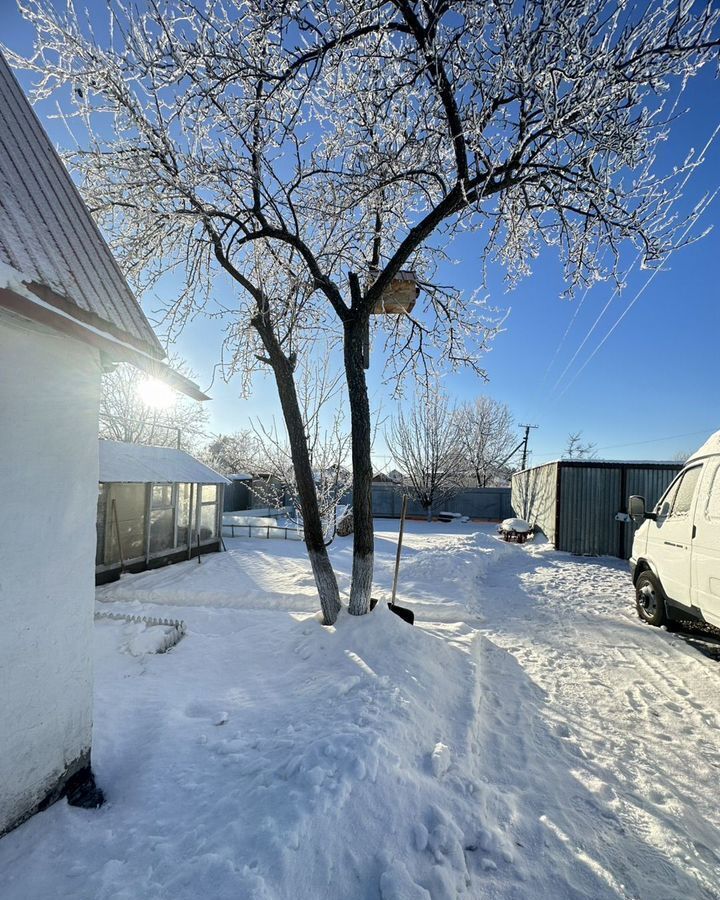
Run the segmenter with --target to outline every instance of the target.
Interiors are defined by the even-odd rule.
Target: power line
[[[715,426],[710,426],[696,431],[666,436],[640,441],[635,441],[621,444],[607,445],[595,449],[598,451],[651,444],[685,437],[700,435],[707,435],[712,432]],[[543,454],[542,459],[550,459],[557,458],[558,454]]]
[[[620,287],[616,286],[610,297],[593,323],[567,365],[553,386],[550,392],[552,394],[557,390],[564,377],[574,362],[601,319],[619,292]],[[634,298],[629,307],[625,310],[605,337],[573,377],[566,385],[558,396],[558,400],[576,379],[635,302],[660,269],[658,267],[653,272],[646,283]],[[697,157],[697,161],[686,174],[678,190],[683,190],[694,173],[703,161],[720,130],[719,122]],[[693,218],[679,240],[683,240],[714,198],[714,193],[697,216]],[[632,271],[643,253],[639,252],[628,269],[626,275]],[[663,263],[668,260],[677,247],[673,247],[664,258]]]
[[[566,374],[576,359],[615,297],[619,292],[619,287],[616,286],[610,297],[593,323],[580,344],[551,389],[551,393],[555,392]],[[639,252],[631,264],[626,274],[630,273],[641,256],[641,252]]]
[[[584,304],[586,298],[593,285],[588,285],[575,309],[570,321],[565,331],[557,345],[550,361],[546,368],[540,383],[540,387],[544,384],[550,371],[551,370],[568,335],[571,330]],[[683,81],[680,86],[676,97],[672,105],[668,114],[668,121],[673,117],[687,86],[687,81]],[[711,144],[715,135],[713,134],[698,158],[701,159]],[[631,271],[637,261],[636,257],[626,275]],[[562,374],[564,374],[567,369],[574,359],[577,353],[575,355]],[[582,344],[578,351],[582,348]]]
[[[592,286],[588,286],[585,290],[583,294],[575,308],[574,313],[565,331],[556,347],[553,355],[544,372],[541,385],[545,382],[549,373],[553,366],[566,339],[574,324],[588,294]]]
[[[609,445],[597,449],[602,450],[619,448],[623,447],[641,445],[675,439],[683,437],[694,436],[700,434],[707,434],[712,428],[707,428],[696,431],[657,438],[641,441],[637,441],[623,444]]]
[[[662,267],[658,266],[649,276],[630,302],[592,352],[585,360],[581,367],[568,382],[562,392],[558,396],[558,400],[563,396],[580,375],[616,329],[660,271]],[[681,242],[713,202],[720,190],[720,185],[704,203],[699,213],[688,226],[681,236]],[[662,262],[663,265],[671,258],[674,248],[665,257]]]

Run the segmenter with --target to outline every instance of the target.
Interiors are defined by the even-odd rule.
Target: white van
[[[647,511],[644,497],[631,496],[628,501],[628,513],[634,519],[644,519],[634,537],[630,565],[636,596],[638,615],[646,622],[658,626],[680,620],[698,620],[720,628],[720,431],[718,431],[690,458],[651,512]]]

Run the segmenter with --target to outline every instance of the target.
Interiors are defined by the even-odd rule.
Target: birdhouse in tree
[[[414,307],[417,298],[420,292],[415,273],[409,270],[401,270],[396,275],[373,307],[372,315],[388,315],[409,314]],[[371,272],[371,277],[375,274]]]

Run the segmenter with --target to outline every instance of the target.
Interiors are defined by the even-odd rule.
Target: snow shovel
[[[397,550],[391,600],[388,605],[390,610],[404,621],[412,625],[415,619],[414,612],[395,603],[398,576],[402,545],[407,504],[407,496],[404,495],[402,505],[400,527]],[[372,597],[371,602],[371,610],[377,604],[378,600]]]

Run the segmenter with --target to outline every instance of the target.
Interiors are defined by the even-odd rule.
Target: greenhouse
[[[228,480],[184,451],[171,448],[144,446],[100,439],[100,468],[97,519],[96,580],[101,583],[114,580],[124,571],[135,572],[219,550],[222,544],[220,532],[224,489]]]

